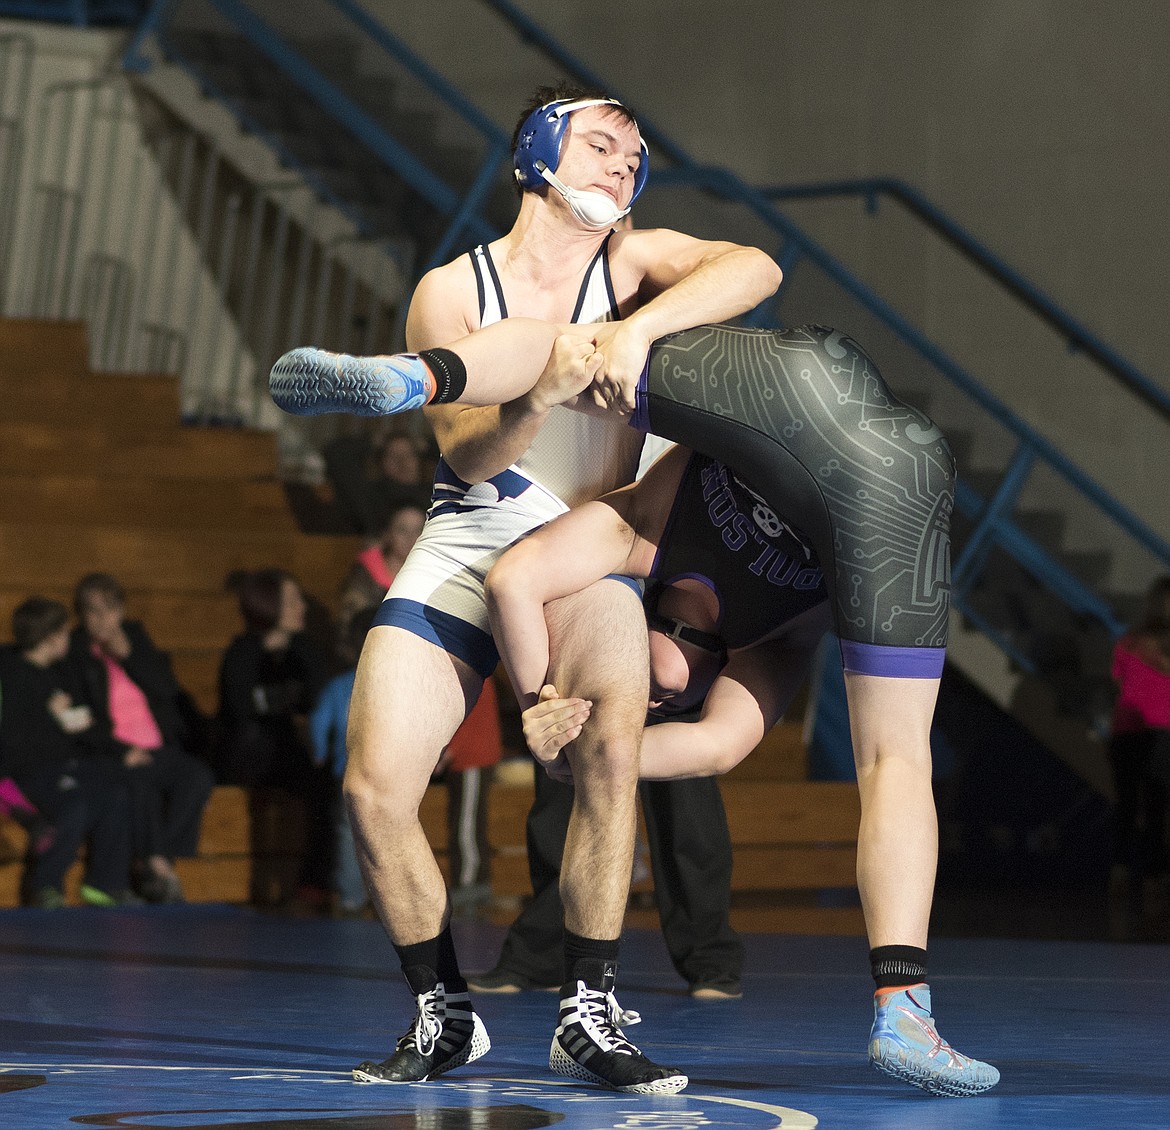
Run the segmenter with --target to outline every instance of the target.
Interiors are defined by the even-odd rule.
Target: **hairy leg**
[[[477,694],[482,680],[469,667],[434,645],[397,627],[379,626],[370,630],[359,665],[349,715],[348,758],[344,787],[360,863],[371,899],[392,942],[404,946],[437,937],[443,927],[448,909],[445,885],[417,812],[437,760]]]
[[[563,859],[560,883],[566,929],[585,938],[612,939],[620,936],[628,895],[636,832],[636,799],[640,746],[649,693],[646,625],[640,602],[628,585],[605,579],[579,593],[547,605],[552,661],[548,679],[564,693],[591,700],[594,704],[588,724],[567,752],[573,775],[575,794]]]
[[[939,683],[936,679],[890,678],[846,673],[846,685],[862,812],[858,843],[857,877],[871,947],[895,944],[926,948],[937,860],[937,821],[931,785],[931,757],[929,735]]]

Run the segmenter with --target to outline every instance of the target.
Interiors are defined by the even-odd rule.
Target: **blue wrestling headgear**
[[[610,198],[600,193],[572,189],[565,185],[555,175],[559,163],[560,149],[569,115],[578,110],[592,106],[622,106],[617,100],[608,98],[584,98],[550,102],[533,111],[524,122],[519,131],[514,157],[515,178],[523,189],[534,190],[548,183],[564,197],[577,217],[588,226],[600,228],[608,227],[627,215],[644,187],[648,178],[649,156],[645,142],[640,140],[640,162],[634,176],[634,186],[629,205],[623,210],[618,208]]]

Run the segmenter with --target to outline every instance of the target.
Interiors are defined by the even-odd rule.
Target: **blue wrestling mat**
[[[546,1054],[556,1018],[556,997],[546,992],[476,998],[494,1046],[484,1058],[433,1083],[398,1086],[354,1085],[348,1070],[361,1059],[386,1056],[414,1013],[381,927],[366,921],[294,920],[223,907],[182,906],[173,908],[0,912],[4,989],[0,1012],[0,1128],[16,1130],[80,1127],[281,1130],[517,1130],[556,1126],[569,1130],[675,1130],[712,1127],[902,1130],[997,1127],[1034,1130],[1170,1128],[1170,947],[1096,943],[940,940],[931,947],[932,985],[939,1030],[959,1049],[998,1065],[1004,1081],[984,1097],[937,1099],[871,1071],[865,1057],[872,994],[864,939],[748,935],[743,1000],[700,1004],[686,996],[657,932],[627,932],[618,989],[621,1003],[644,1017],[628,1034],[653,1058],[690,1073],[689,1089],[674,1097],[638,1098],[594,1089],[548,1072]],[[458,923],[455,932],[466,970],[492,966],[503,931],[495,926]]]

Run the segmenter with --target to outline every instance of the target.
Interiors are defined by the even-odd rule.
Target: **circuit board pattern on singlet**
[[[950,590],[949,524],[954,494],[954,461],[943,434],[923,413],[897,400],[864,350],[845,334],[816,326],[770,331],[705,325],[660,340],[651,351],[646,387],[650,428],[658,434],[685,442],[735,469],[813,540],[834,600],[836,629],[843,638],[879,645],[937,648],[945,646]]]

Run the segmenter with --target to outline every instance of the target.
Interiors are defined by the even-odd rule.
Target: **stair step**
[[[296,575],[308,592],[331,601],[360,546],[360,539],[310,535],[262,529],[219,530],[213,539],[200,531],[164,530],[111,526],[86,528],[64,525],[5,524],[0,531],[0,575],[6,588],[28,587],[31,592],[74,585],[78,577],[95,570],[113,572],[128,590],[151,588],[163,592],[222,594],[225,576],[233,570],[283,567]]]
[[[73,423],[66,426],[29,422],[17,424],[0,422],[0,473],[66,474],[79,471],[112,476],[138,475],[179,479],[222,480],[236,478],[275,478],[277,462],[274,436],[265,432],[176,426],[170,434],[138,433],[132,437],[100,427]]]
[[[1064,550],[1056,555],[1059,561],[1076,577],[1090,588],[1098,589],[1109,579],[1112,566],[1112,555],[1107,551],[1074,551]]]
[[[296,528],[282,487],[276,480],[188,480],[88,474],[24,474],[0,472],[0,523],[125,525],[206,530],[265,527],[274,531],[291,532]]]
[[[219,705],[218,674],[223,655],[230,641],[239,630],[238,624],[236,629],[226,634],[221,645],[201,648],[168,647],[174,673],[178,682],[208,717],[212,717],[217,713]],[[157,642],[163,645],[161,637]]]
[[[187,649],[223,649],[234,635],[243,629],[235,597],[225,592],[172,592],[130,587],[127,592],[127,618],[145,623],[153,640],[164,650]],[[35,592],[31,589],[6,583],[0,586],[0,629],[6,629],[14,609]],[[73,591],[71,585],[58,584],[36,588],[35,594],[57,600],[72,608]]]
[[[1026,534],[1049,551],[1060,551],[1067,522],[1064,513],[1052,510],[1019,510],[1013,516],[1013,522]]]
[[[70,377],[83,377],[87,375],[88,340],[85,323],[80,321],[51,321],[32,319],[0,318],[0,372],[5,380],[28,381],[32,375],[55,374]]]
[[[807,750],[804,743],[803,722],[798,720],[782,720],[764,736],[760,744],[739,765],[723,776],[722,781],[724,786],[733,781],[761,780],[774,781],[803,781],[808,779]]]
[[[0,369],[0,395],[3,399],[5,421],[11,423],[55,421],[80,423],[126,434],[172,431],[180,424],[179,383],[175,377],[164,375],[69,373],[47,368],[40,363],[20,371],[6,363]]]
[[[860,817],[860,805],[857,787],[851,782],[786,781],[780,782],[744,781],[724,778],[721,783],[733,843],[740,845],[791,844],[855,844]]]

